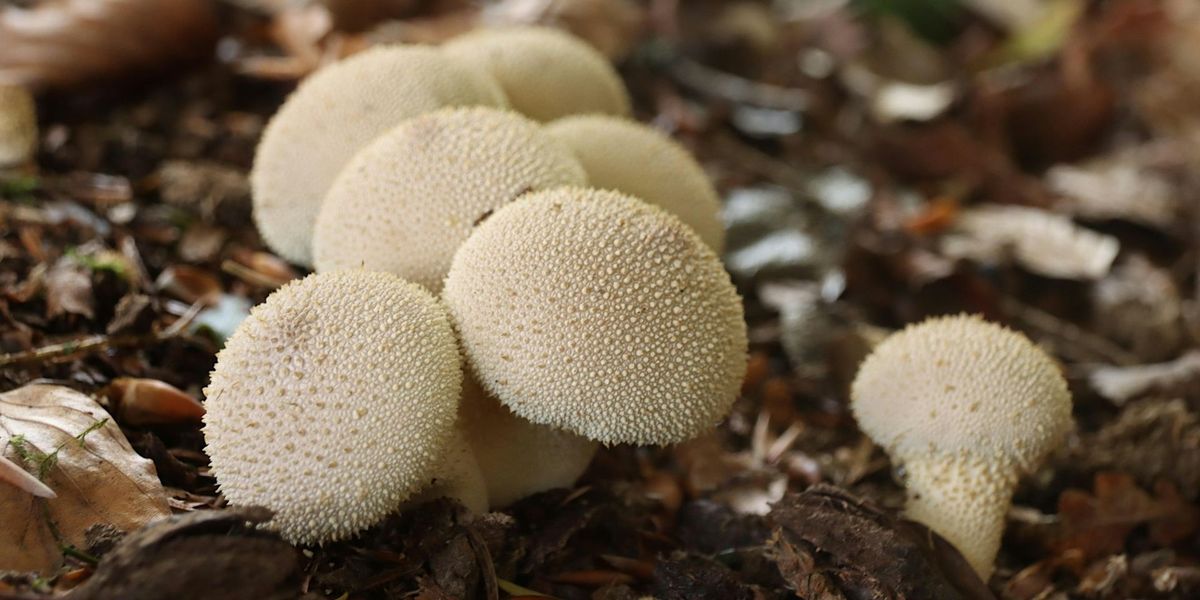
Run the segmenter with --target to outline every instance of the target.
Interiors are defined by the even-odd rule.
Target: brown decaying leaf
[[[216,20],[213,3],[208,0],[109,0],[105,2],[90,0],[45,0],[30,10],[8,6],[0,11],[0,83],[22,84],[37,89],[69,86],[148,71],[185,59],[201,56],[209,52],[215,39]]]
[[[81,315],[90,319],[94,316],[94,303],[92,281],[87,269],[70,259],[65,258],[59,260],[46,274],[45,283],[46,316],[52,318],[67,314]]]
[[[1169,546],[1189,538],[1200,525],[1200,509],[1184,500],[1174,486],[1166,482],[1156,483],[1153,495],[1139,488],[1129,474],[1110,472],[1096,474],[1093,493],[1069,488],[1060,495],[1058,512],[1061,523],[1060,533],[1052,545],[1058,553],[1079,552],[1090,559],[1119,552],[1124,548],[1127,537],[1140,525],[1149,524],[1151,538],[1160,546]]]
[[[4,456],[40,471],[41,478],[58,496],[44,501],[10,486],[0,486],[0,521],[7,525],[0,529],[0,569],[49,572],[62,563],[63,546],[85,547],[85,532],[94,525],[107,524],[127,532],[169,514],[166,496],[152,463],[136,454],[109,414],[87,396],[61,386],[31,385],[0,395],[0,430]]]

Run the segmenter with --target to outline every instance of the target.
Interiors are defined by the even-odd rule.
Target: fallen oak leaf
[[[1092,492],[1074,489],[1065,490],[1059,497],[1060,532],[1051,545],[1057,553],[1080,552],[1088,560],[1120,552],[1124,549],[1128,537],[1141,525],[1149,525],[1151,537],[1161,545],[1169,546],[1191,536],[1200,526],[1200,510],[1183,499],[1173,485],[1164,481],[1156,484],[1154,496],[1137,486],[1132,476],[1126,473],[1102,472],[1095,476]]]
[[[41,481],[58,494],[54,499],[37,498],[11,486],[0,486],[0,522],[16,525],[0,529],[0,570],[51,572],[61,564],[63,554],[85,546],[87,529],[102,523],[127,531],[169,514],[165,491],[157,478],[152,462],[137,455],[109,415],[89,397],[65,387],[48,385],[30,385],[0,395],[0,455],[24,461]]]

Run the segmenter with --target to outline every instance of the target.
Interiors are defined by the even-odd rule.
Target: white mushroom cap
[[[241,324],[220,353],[206,393],[205,436],[213,470],[223,494],[235,505],[261,505],[276,511],[272,523],[288,541],[308,544],[342,539],[376,523],[427,482],[441,462],[444,447],[453,435],[462,381],[459,352],[445,311],[426,290],[389,274],[358,271],[311,275],[278,289]]]
[[[571,114],[601,113],[628,116],[631,111],[629,95],[619,75],[603,55],[583,41],[559,30],[547,27],[527,26],[523,27],[482,28],[453,39],[443,47],[446,52],[467,62],[482,65],[499,83],[514,109],[535,120],[546,122]]]
[[[479,514],[487,512],[489,505],[488,489],[479,464],[460,427],[456,427],[454,434],[443,452],[442,460],[424,489],[406,502],[404,506],[411,506],[441,497],[453,498],[473,513]]]
[[[376,47],[324,68],[306,79],[272,118],[257,149],[251,179],[255,221],[266,243],[276,252],[291,261],[305,265],[311,264],[311,233],[321,203],[334,178],[355,153],[372,140],[408,118],[443,107],[481,105],[503,107],[507,103],[496,82],[479,68],[453,60],[434,48],[417,46]]]
[[[584,115],[564,118],[547,125],[547,132],[570,147],[583,166],[592,187],[617,190],[659,206],[693,228],[715,252],[721,253],[724,242],[724,229],[720,216],[721,209],[719,196],[702,168],[685,148],[656,129],[630,120],[604,115]]]
[[[30,92],[22,86],[4,85],[0,84],[0,167],[19,165],[29,160],[36,149],[38,134],[35,104]]]
[[[460,420],[487,485],[488,497],[493,507],[504,507],[524,497],[547,490],[571,486],[586,470],[599,444],[569,432],[530,422],[520,417],[491,397],[468,376],[464,382]]]
[[[852,388],[853,412],[862,430],[902,462],[931,454],[956,454],[960,452],[997,458],[1008,464],[1027,467],[1037,463],[1061,441],[1070,425],[1071,400],[1066,383],[1053,360],[1021,334],[971,315],[932,318],[894,334],[878,345],[860,367]]]
[[[1004,524],[1004,519],[1018,475],[1035,467],[1064,437],[1071,424],[1071,398],[1066,383],[1054,362],[1023,335],[971,315],[933,318],[894,334],[878,345],[861,366],[852,387],[852,409],[860,427],[906,470],[909,499],[906,511],[951,541],[985,580],[991,572]]]
[[[503,207],[478,227],[455,256],[443,291],[470,366],[480,384],[518,415],[533,422],[565,429],[604,443],[665,444],[686,440],[712,428],[729,410],[738,393],[747,362],[747,340],[741,300],[717,257],[690,228],[664,211],[618,192],[567,188],[533,193]]]
[[[528,191],[586,183],[584,171],[567,147],[545,134],[537,124],[514,112],[483,108],[445,109],[413,118],[379,138],[354,157],[332,186],[317,220],[314,238],[315,267],[320,271],[359,267],[394,273],[438,292],[454,253],[476,225],[496,209]]]

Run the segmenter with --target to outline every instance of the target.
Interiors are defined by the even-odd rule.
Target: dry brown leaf
[[[106,524],[127,532],[169,514],[166,495],[151,461],[136,454],[118,427],[98,404],[83,394],[62,386],[30,385],[0,395],[0,454],[30,469],[58,495],[53,499],[40,499],[12,486],[0,486],[0,548],[0,570],[49,572],[61,565],[64,546],[85,547],[85,532],[94,525]]]
[[[103,2],[91,0],[44,0],[29,10],[10,6],[0,9],[0,83],[27,85],[32,88],[67,87],[110,77],[141,73],[185,59],[201,56],[209,52],[215,39],[215,4],[207,0],[110,0]]]
[[[1173,485],[1162,481],[1156,485],[1152,495],[1138,487],[1130,475],[1122,473],[1107,472],[1096,474],[1093,493],[1068,488],[1059,497],[1060,534],[1053,544],[1057,553],[1080,552],[1086,557],[1095,558],[1122,552],[1127,538],[1138,526],[1149,524],[1151,537],[1160,545],[1168,546],[1190,537],[1200,524],[1200,510],[1183,499]]]
[[[69,258],[62,258],[47,273],[45,281],[46,314],[50,319],[66,314],[77,314],[91,319],[94,315],[94,298],[91,278],[86,268]]]

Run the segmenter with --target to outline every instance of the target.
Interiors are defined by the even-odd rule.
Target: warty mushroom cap
[[[267,245],[286,259],[306,266],[311,264],[311,237],[315,219],[328,188],[350,158],[367,143],[408,118],[443,107],[480,105],[502,107],[508,104],[496,81],[481,70],[442,54],[437,48],[418,46],[378,46],[321,69],[303,81],[271,119],[258,146],[250,177],[255,222]]]
[[[522,498],[547,490],[572,486],[588,467],[599,444],[570,432],[531,422],[516,415],[488,394],[470,377],[465,377],[460,413],[460,422],[486,483],[489,501],[493,507],[504,507]]]
[[[314,235],[314,255],[317,271],[359,267],[396,274],[438,292],[454,253],[476,225],[496,209],[528,191],[586,183],[586,174],[567,147],[544,133],[539,125],[514,112],[483,108],[443,109],[413,118],[380,137],[356,155],[333,184],[318,217]]]
[[[571,114],[601,113],[628,116],[631,112],[629,95],[619,75],[605,57],[586,43],[571,35],[553,28],[532,26],[482,28],[450,40],[443,47],[447,53],[464,61],[481,65],[499,82],[513,109],[537,121],[546,122]]]
[[[901,461],[932,454],[952,455],[961,452],[998,459],[1024,468],[1038,462],[1061,441],[1070,426],[1071,400],[1067,385],[1055,363],[1025,336],[975,316],[962,315],[932,318],[891,335],[876,347],[860,367],[852,387],[852,410],[862,430]]]
[[[747,337],[740,297],[716,255],[681,221],[658,208],[618,192],[570,188],[532,193],[502,208],[480,225],[455,255],[443,292],[472,372],[485,389],[521,417],[605,443],[666,444],[686,440],[712,428],[727,413],[737,395],[747,362]]]
[[[444,448],[453,436],[462,380],[459,351],[445,311],[425,289],[389,274],[360,271],[315,274],[284,286],[251,311],[220,352],[206,392],[205,438],[214,473],[223,494],[235,505],[261,505],[276,511],[272,524],[288,541],[305,544],[341,540],[379,521],[429,480],[442,459]]]
[[[724,229],[720,216],[720,198],[703,169],[685,148],[658,130],[634,121],[606,115],[582,115],[563,118],[547,125],[547,132],[570,147],[583,166],[592,187],[617,190],[661,207],[694,229],[705,242],[719,254],[724,245]]]
[[[14,166],[28,161],[36,150],[38,133],[35,103],[29,91],[22,86],[0,84],[0,167]]]

